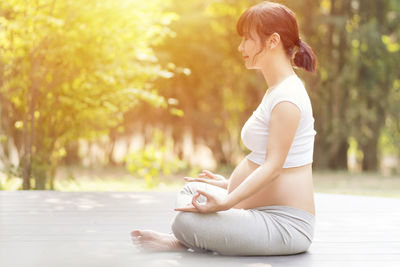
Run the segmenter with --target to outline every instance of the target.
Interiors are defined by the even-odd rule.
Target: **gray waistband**
[[[254,208],[252,209],[263,211],[276,211],[290,214],[299,216],[305,219],[310,222],[314,222],[315,220],[315,215],[307,211],[300,209],[288,206],[285,206],[273,205],[271,206],[263,206]]]
[[[312,242],[314,235],[315,222],[315,218],[314,214],[304,210],[292,207],[286,206],[280,206],[275,205],[271,206],[267,206],[257,207],[253,209],[259,211],[268,213],[275,216],[281,217],[286,219],[288,223],[302,233]]]

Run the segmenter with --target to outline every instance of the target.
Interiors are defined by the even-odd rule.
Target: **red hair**
[[[262,2],[250,7],[243,12],[238,21],[236,27],[237,31],[240,36],[251,37],[251,31],[255,31],[260,38],[262,44],[265,43],[266,38],[275,32],[279,34],[286,54],[292,59],[295,46],[299,47],[294,56],[294,64],[299,67],[304,69],[310,72],[315,73],[317,62],[317,58],[309,45],[300,39],[299,35],[298,24],[293,11],[281,4],[267,1]],[[261,50],[256,55],[263,51]]]

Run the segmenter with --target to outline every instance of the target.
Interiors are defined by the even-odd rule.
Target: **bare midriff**
[[[308,164],[303,166],[283,169],[278,177],[267,184],[255,194],[235,205],[233,208],[242,209],[249,209],[257,207],[277,205],[280,206],[288,206],[304,210],[314,215],[315,215],[314,196],[313,189],[312,168],[312,164]],[[245,158],[244,158],[235,169],[230,176],[228,187],[228,194],[234,190],[238,186],[256,169],[261,166]]]

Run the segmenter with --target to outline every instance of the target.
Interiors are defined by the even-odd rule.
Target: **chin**
[[[249,69],[255,69],[257,70],[262,69],[260,67],[256,66],[247,66],[246,64],[246,68]]]

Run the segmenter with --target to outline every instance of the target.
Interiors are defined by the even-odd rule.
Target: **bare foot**
[[[148,251],[181,251],[189,249],[181,243],[179,241],[173,234],[166,234],[150,230],[135,230],[131,232],[131,236],[133,243],[143,250]]]

